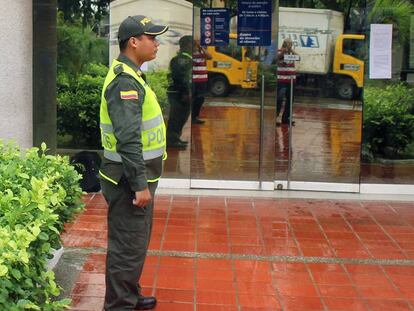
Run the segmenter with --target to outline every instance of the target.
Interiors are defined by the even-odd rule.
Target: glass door
[[[314,8],[311,2],[308,7],[287,7],[291,2],[281,1],[279,9],[278,72],[278,99],[281,110],[276,123],[276,183],[289,189],[359,192],[362,107],[361,97],[364,81],[364,68],[363,55],[365,44],[362,29],[358,22],[363,19],[358,7],[352,8],[345,6],[341,9],[336,8]]]
[[[191,188],[198,188],[268,189],[273,190],[274,124],[274,113],[275,97],[274,86],[268,91],[266,79],[263,79],[263,48],[256,46],[243,46],[237,43],[237,6],[227,7],[212,3],[203,7],[194,7],[194,30],[193,34],[195,41],[199,43],[208,56],[205,64],[208,74],[207,90],[201,98],[198,90],[197,71],[193,76],[193,110],[195,99],[202,102],[200,111],[193,116],[191,127]],[[211,33],[209,27],[211,19],[210,14],[216,14],[223,14],[216,18],[228,18],[223,16],[228,13],[229,28],[228,43],[208,44],[215,38],[210,38]],[[196,45],[193,56],[200,51]]]

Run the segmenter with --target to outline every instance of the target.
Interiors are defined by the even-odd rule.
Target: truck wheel
[[[217,77],[213,77],[210,81],[210,91],[213,96],[219,97],[223,97],[228,95],[229,89],[229,84],[227,80],[224,76],[215,76]]]
[[[354,84],[351,80],[347,79],[341,79],[343,80],[338,80],[336,86],[337,95],[342,99],[353,99],[355,96],[355,88]]]

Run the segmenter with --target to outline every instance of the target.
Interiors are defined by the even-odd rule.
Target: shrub
[[[105,65],[97,64],[90,64],[84,68],[85,73],[78,75],[76,79],[63,72],[59,72],[57,84],[58,85],[57,104],[57,124],[59,139],[58,143],[59,147],[68,147],[78,149],[101,149],[99,122],[99,113],[102,87],[108,69]],[[146,73],[147,81],[156,94],[162,109],[165,110],[168,105],[166,90],[168,85],[167,76],[167,71],[158,71]],[[65,138],[68,141],[64,142]]]
[[[166,93],[168,86],[168,71],[166,70],[157,70],[159,71],[155,71],[146,73],[147,82],[155,93],[157,95],[158,101],[163,111],[165,111],[169,105],[168,102],[167,93]]]
[[[74,147],[75,149],[90,148],[95,149],[100,147],[99,112],[102,88],[107,70],[106,66],[98,64],[90,64],[85,69],[85,73],[78,75],[76,79],[64,73],[58,74],[57,114],[58,134],[60,137],[69,136],[71,140],[64,146],[61,139],[58,144],[61,147]]]
[[[82,191],[79,186],[80,177],[69,163],[67,158],[45,155],[46,147],[43,143],[40,154],[38,148],[29,149],[23,156],[15,145],[9,144],[5,145],[0,140],[0,310],[37,310],[54,311],[63,310],[70,300],[53,301],[52,296],[59,296],[60,290],[54,280],[54,275],[53,271],[47,271],[46,264],[52,250],[60,247],[60,234],[63,230],[64,223],[73,219],[74,215],[83,209],[81,198]]]
[[[414,93],[412,89],[402,84],[388,85],[384,88],[374,87],[367,87],[364,91],[364,109],[363,132],[363,157],[367,160],[372,160],[375,156],[390,158],[400,158],[404,153],[414,138]]]

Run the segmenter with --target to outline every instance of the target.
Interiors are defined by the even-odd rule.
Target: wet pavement
[[[286,180],[290,163],[291,169],[290,181],[350,183],[381,183],[412,184],[414,176],[414,161],[393,161],[373,163],[360,163],[361,133],[361,122],[362,114],[360,104],[328,99],[319,99],[299,98],[295,104],[294,113],[295,125],[292,130],[292,146],[289,150],[289,131],[286,125],[276,126],[274,112],[272,106],[267,106],[264,113],[265,125],[263,166],[264,180]],[[259,180],[260,124],[260,112],[257,105],[257,98],[221,98],[209,100],[203,108],[201,117],[206,121],[203,125],[187,125],[184,130],[183,139],[191,141],[190,147],[186,150],[169,149],[169,155],[165,168],[165,177],[225,180]],[[289,164],[289,151],[293,154]]]
[[[156,199],[153,235],[141,282],[145,294],[157,296],[159,303],[155,310],[187,310],[208,311],[233,310],[237,311],[264,310],[414,310],[414,202],[316,199],[240,197],[160,194]],[[75,257],[77,270],[71,294],[73,301],[71,310],[102,311],[104,291],[104,276],[106,237],[106,205],[101,194],[85,196],[87,208],[72,224],[68,224],[62,237],[65,250],[66,266],[70,266],[69,256]]]

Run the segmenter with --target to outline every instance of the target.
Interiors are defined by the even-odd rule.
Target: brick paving
[[[146,262],[141,283],[145,294],[157,296],[159,303],[155,310],[206,311],[235,310],[239,311],[266,310],[414,310],[414,203],[346,200],[278,199],[160,195],[156,199],[153,231],[149,255]],[[86,211],[67,227],[62,237],[65,248],[82,248],[91,250],[72,291],[72,310],[101,311],[103,306],[106,235],[106,205],[101,194],[85,196]]]

